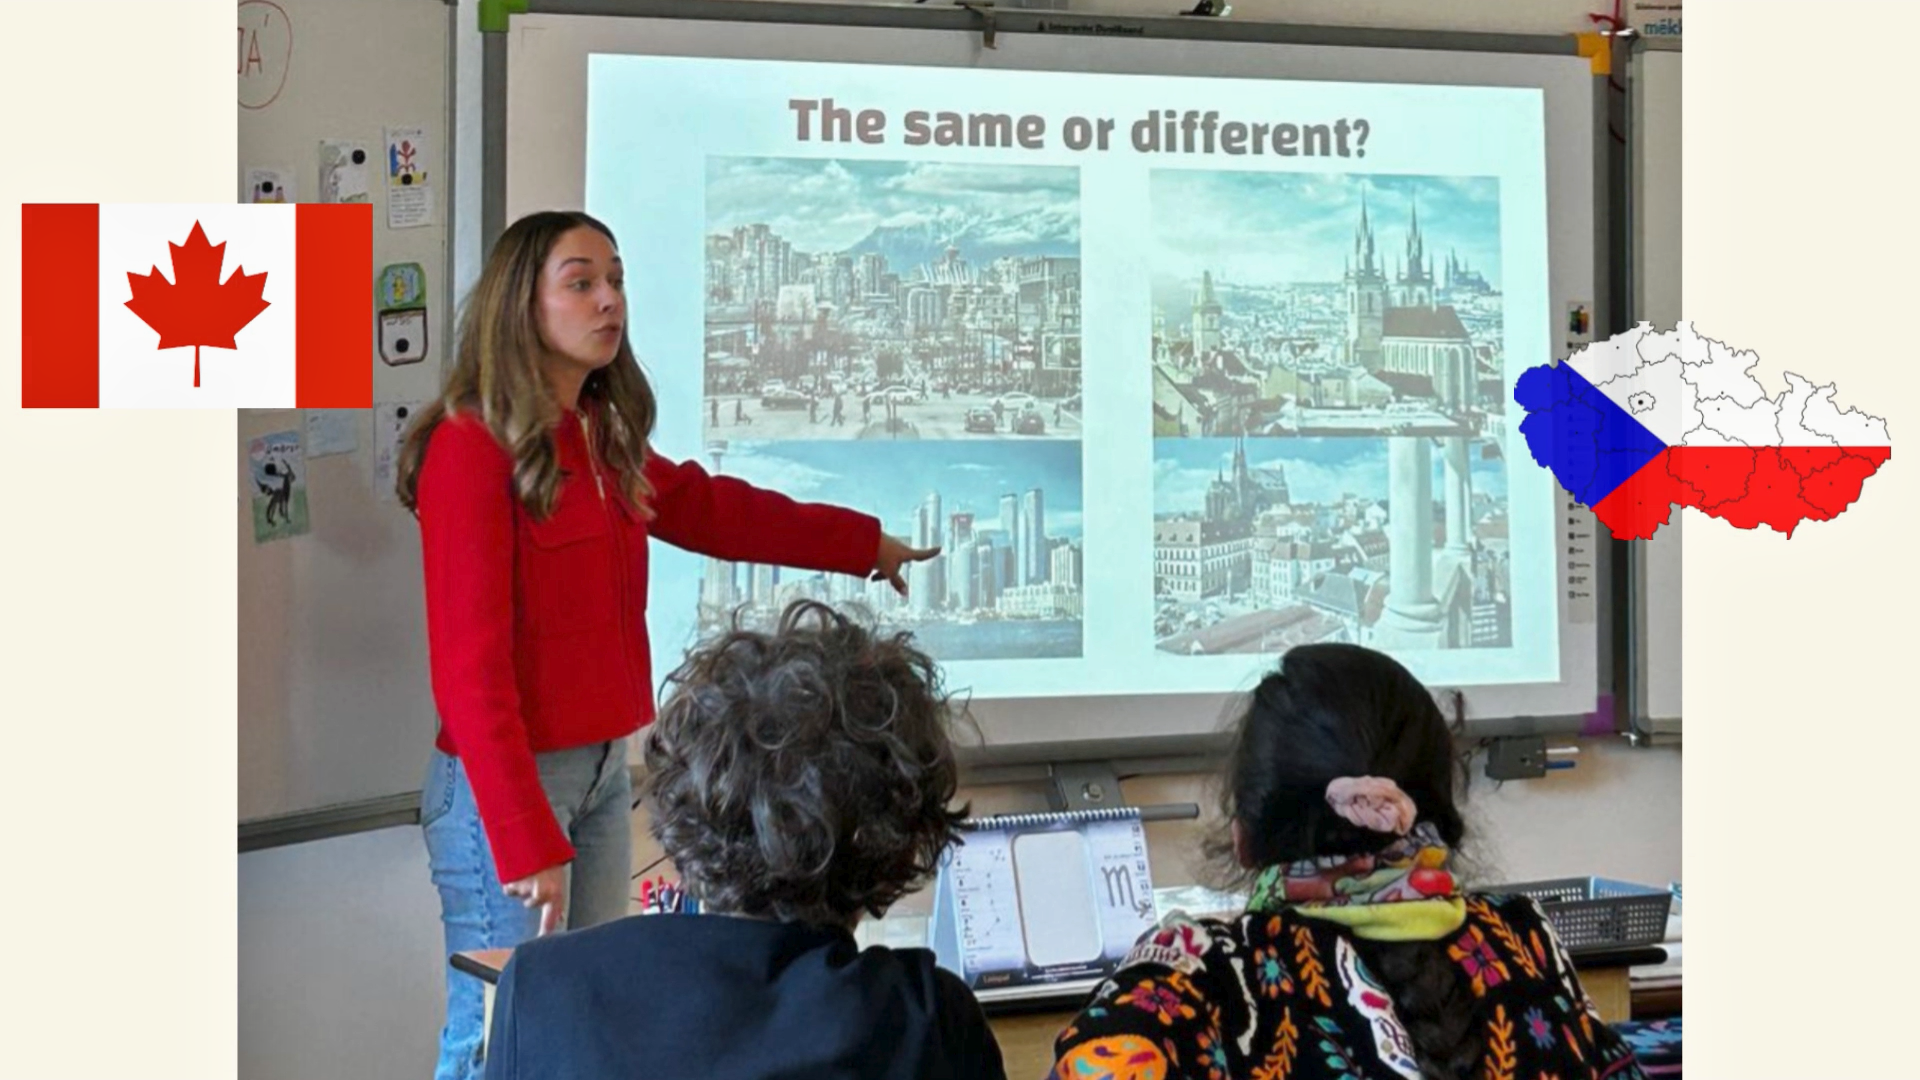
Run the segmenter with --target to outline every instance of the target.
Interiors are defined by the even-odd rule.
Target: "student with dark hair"
[[[1223,832],[1208,847],[1251,886],[1247,910],[1232,921],[1171,916],[1142,942],[1056,1041],[1056,1077],[1121,1076],[1261,1080],[1419,1080],[1643,1077],[1629,1049],[1598,1017],[1540,909],[1529,898],[1464,892],[1456,882],[1454,853],[1466,832],[1455,802],[1456,759],[1448,726],[1429,691],[1390,656],[1355,645],[1321,644],[1292,648],[1252,694],[1241,715],[1222,790]]]
[[[858,948],[852,930],[863,915],[876,915],[930,878],[966,812],[954,806],[958,773],[949,737],[950,713],[934,662],[901,635],[882,636],[824,605],[804,601],[789,607],[772,633],[736,629],[697,648],[671,678],[667,700],[643,741],[651,829],[704,913],[636,916],[519,946],[500,978],[487,1063],[488,1080],[595,1078],[628,1076],[857,1080],[1005,1077],[999,1049],[972,993],[924,949]]]

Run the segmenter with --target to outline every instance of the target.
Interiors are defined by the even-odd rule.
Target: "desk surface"
[[[510,948],[466,951],[454,954],[450,961],[455,969],[477,977],[490,985],[496,984],[512,953]]]

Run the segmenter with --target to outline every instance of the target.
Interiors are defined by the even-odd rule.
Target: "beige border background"
[[[99,0],[86,4],[7,2],[0,62],[7,167],[0,171],[0,455],[8,479],[0,540],[0,713],[8,722],[0,811],[10,872],[0,899],[6,934],[8,1039],[0,1076],[231,1077],[235,1067],[235,647],[234,418],[223,413],[26,414],[18,411],[18,201],[230,201],[236,174],[230,0]],[[1686,556],[1687,842],[1690,1061],[1695,1078],[1889,1074],[1907,1016],[1903,924],[1878,913],[1899,908],[1915,708],[1904,674],[1919,597],[1896,552],[1916,534],[1914,470],[1903,449],[1842,519],[1783,538],[1690,522]],[[1903,316],[1912,310],[1920,227],[1910,205],[1904,118],[1920,5],[1862,0],[1695,0],[1687,21],[1685,311],[1705,333],[1762,353],[1761,378],[1777,391],[1783,369],[1842,384],[1841,401],[1883,415],[1900,438],[1918,430],[1900,407],[1919,389]]]
[[[1911,193],[1915,154],[1900,119],[1913,99],[1911,43],[1920,32],[1920,4],[1856,0],[1811,5],[1780,0],[1695,0],[1686,13],[1683,311],[1702,331],[1761,353],[1760,379],[1778,392],[1786,369],[1841,386],[1840,402],[1886,417],[1898,451],[1844,516],[1783,537],[1741,532],[1704,519],[1687,522],[1685,552],[1686,853],[1689,1064],[1694,1077],[1898,1076],[1915,1068],[1898,1057],[1911,1021],[1912,936],[1878,913],[1905,904],[1895,891],[1915,788],[1914,613],[1920,609],[1914,578],[1899,569],[1916,538],[1920,379],[1903,324],[1916,309],[1914,255],[1920,231]]]
[[[234,2],[6,0],[0,10],[0,343],[0,723],[3,727],[0,833],[8,867],[0,887],[0,1011],[6,1018],[0,1077],[229,1078],[236,1070],[236,574],[237,433],[233,411],[75,413],[19,410],[19,201],[230,202],[236,198]]]

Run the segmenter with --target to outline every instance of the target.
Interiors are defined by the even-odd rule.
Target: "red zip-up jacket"
[[[441,723],[436,745],[462,760],[503,883],[570,861],[575,852],[547,802],[537,771],[534,754],[621,738],[653,720],[654,706],[646,614],[649,537],[720,559],[865,575],[874,570],[881,536],[878,519],[838,507],[805,503],[648,452],[644,475],[654,489],[651,524],[628,505],[607,465],[590,460],[583,422],[570,412],[554,432],[563,480],[553,513],[542,521],[531,518],[513,492],[511,457],[475,415],[451,415],[432,432],[417,483],[417,516],[421,527],[431,683]]]

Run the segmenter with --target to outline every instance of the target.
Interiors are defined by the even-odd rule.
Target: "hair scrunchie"
[[[1360,827],[1397,836],[1407,834],[1416,820],[1416,809],[1412,800],[1392,779],[1364,776],[1338,778],[1329,783],[1326,793],[1327,802],[1338,816]]]

